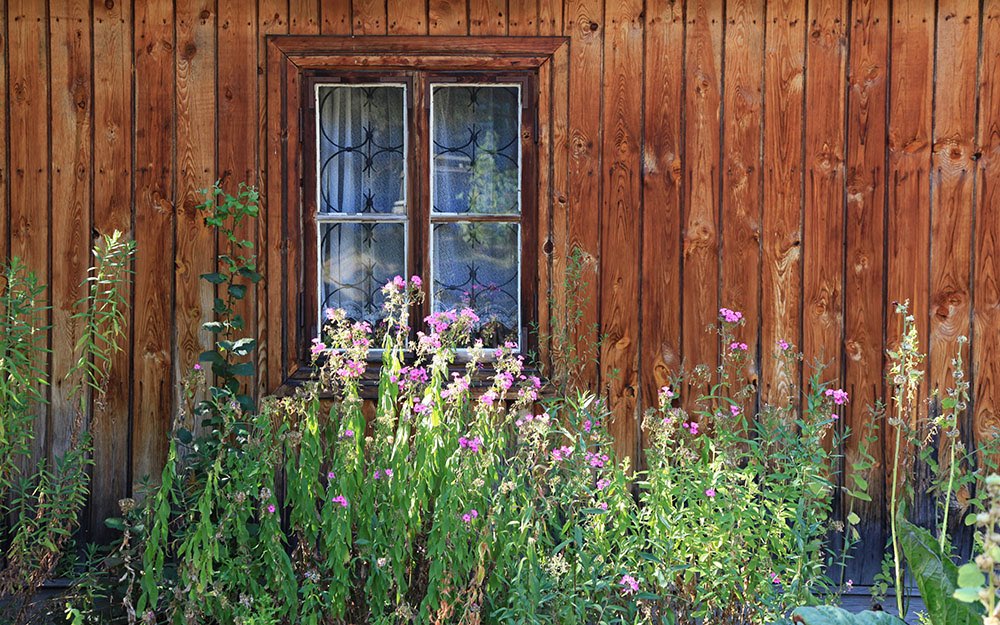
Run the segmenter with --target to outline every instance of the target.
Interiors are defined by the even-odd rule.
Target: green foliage
[[[128,279],[134,244],[118,232],[101,237],[93,249],[94,263],[84,283],[85,295],[77,304],[75,317],[80,323],[82,335],[74,347],[75,362],[68,373],[70,397],[78,403],[70,430],[70,447],[55,459],[54,466],[42,459],[32,473],[23,471],[9,508],[0,501],[0,515],[14,517],[13,528],[1,538],[5,554],[4,568],[0,569],[0,597],[8,598],[5,615],[15,624],[23,621],[37,588],[53,575],[69,544],[88,495],[91,442],[86,427],[89,402],[101,400],[108,382],[110,360],[125,330],[125,289],[120,288]],[[13,458],[0,467],[3,472],[18,470],[12,459],[26,455],[35,416],[32,410],[44,398],[38,389],[48,383],[38,363],[43,352],[38,336],[44,336],[44,327],[40,323],[42,309],[37,303],[44,291],[15,258],[6,270],[6,288],[0,297],[6,331],[0,342],[3,374],[0,380],[0,399],[4,404],[4,432],[0,437]],[[24,341],[22,345],[11,344],[12,340]],[[9,479],[4,477],[1,483],[9,485]]]
[[[978,552],[973,561],[962,565],[957,571],[956,587],[952,596],[957,600],[967,604],[979,604],[983,609],[982,621],[984,625],[995,625],[1000,617],[1000,602],[997,597],[1000,593],[1000,533],[996,530],[1000,529],[1000,475],[992,474],[985,479],[985,487],[989,497],[988,506],[975,517],[974,521],[978,528],[976,543]]]
[[[851,613],[841,608],[830,606],[818,606],[816,607],[804,607],[794,610],[792,614],[792,621],[804,625],[905,625],[903,620],[884,612],[863,611],[859,613]]]
[[[926,608],[929,619],[935,625],[981,625],[981,614],[970,605],[959,602],[953,596],[958,586],[958,569],[947,554],[942,555],[939,549],[939,544],[929,532],[900,518],[899,525],[901,530],[900,541],[911,573],[915,579]]]

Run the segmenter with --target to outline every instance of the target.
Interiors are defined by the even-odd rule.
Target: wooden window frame
[[[551,271],[553,193],[548,172],[552,165],[551,122],[546,97],[566,67],[553,61],[567,54],[567,37],[356,37],[279,35],[267,37],[267,97],[265,183],[265,225],[261,251],[265,281],[260,342],[266,370],[266,391],[275,391],[311,376],[308,347],[317,330],[316,255],[316,234],[315,205],[314,84],[340,79],[346,84],[366,78],[374,82],[403,82],[409,77],[426,79],[424,88],[407,90],[413,110],[408,117],[410,137],[408,204],[416,203],[416,212],[408,207],[410,217],[408,262],[411,274],[430,275],[419,252],[429,234],[429,185],[422,181],[429,176],[430,140],[412,112],[421,107],[429,112],[430,102],[415,101],[419,93],[429,98],[429,82],[482,82],[521,82],[526,105],[522,107],[522,142],[521,291],[522,324],[546,328]],[[418,312],[420,320],[429,310],[429,300]],[[524,351],[534,351],[539,347],[531,340]]]

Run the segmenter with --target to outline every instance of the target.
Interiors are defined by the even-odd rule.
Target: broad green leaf
[[[933,625],[982,625],[982,619],[977,609],[972,605],[960,602],[953,597],[957,587],[958,569],[950,559],[941,557],[937,540],[926,530],[900,519],[900,539],[904,553],[912,574],[916,581],[927,610],[928,615]]]
[[[953,596],[956,600],[965,603],[974,603],[979,601],[979,597],[980,589],[968,587],[966,588],[959,588],[954,591]]]
[[[958,568],[957,585],[961,587],[973,587],[977,589],[985,584],[985,575],[974,562],[969,562]]]
[[[859,613],[852,613],[840,608],[832,606],[819,606],[815,607],[804,607],[794,610],[792,614],[792,621],[804,625],[905,625],[904,621],[885,612],[864,611]]]

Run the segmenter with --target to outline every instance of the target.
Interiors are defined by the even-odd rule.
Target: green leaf
[[[231,284],[228,288],[229,294],[236,299],[244,299],[246,292],[246,286],[238,284]]]
[[[205,362],[214,364],[220,364],[224,363],[224,359],[218,352],[214,351],[203,351],[199,356],[199,362]]]
[[[905,625],[905,622],[898,618],[885,612],[864,611],[859,613],[852,613],[840,608],[832,606],[800,607],[792,612],[792,621],[804,625]]]
[[[234,342],[230,350],[233,353],[238,356],[245,356],[252,352],[256,345],[255,339],[251,338],[241,338]]]
[[[979,599],[980,588],[973,588],[970,587],[966,588],[959,588],[954,591],[953,596],[956,600],[965,603],[977,603]]]
[[[955,600],[954,594],[957,587],[958,569],[950,559],[941,557],[938,543],[928,531],[912,524],[904,519],[900,519],[900,539],[904,553],[921,594],[931,622],[935,625],[982,625],[982,620],[978,610],[971,605]]]
[[[856,513],[850,511],[847,518],[848,522],[852,525],[856,525],[860,523],[861,519]]]
[[[213,333],[220,333],[224,331],[225,327],[223,323],[218,321],[211,321],[202,324],[202,327],[207,331]]]
[[[201,274],[201,278],[211,283],[216,285],[221,284],[225,282],[225,276],[218,272],[209,273]]]
[[[986,580],[984,574],[974,562],[970,562],[963,565],[958,569],[957,584],[961,587],[973,587],[977,589],[985,584]]]
[[[252,362],[244,362],[233,365],[230,369],[231,376],[244,376],[248,377],[254,375],[254,366]]]

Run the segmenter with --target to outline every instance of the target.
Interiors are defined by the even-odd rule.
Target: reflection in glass
[[[318,88],[319,214],[358,214],[387,213],[405,214],[404,91],[403,86],[322,86]]]
[[[350,319],[367,321],[374,326],[380,321],[384,298],[381,293],[381,288],[396,275],[405,275],[405,228],[403,223],[348,222],[320,223],[320,308],[343,308]]]
[[[519,213],[519,92],[516,86],[437,86],[433,88],[432,111],[433,139],[433,210],[440,213],[515,214]]]
[[[438,223],[433,226],[433,311],[467,307],[472,308],[480,318],[480,324],[473,338],[481,338],[486,346],[502,345],[506,341],[518,342],[519,312],[519,225],[515,223],[489,222]]]

